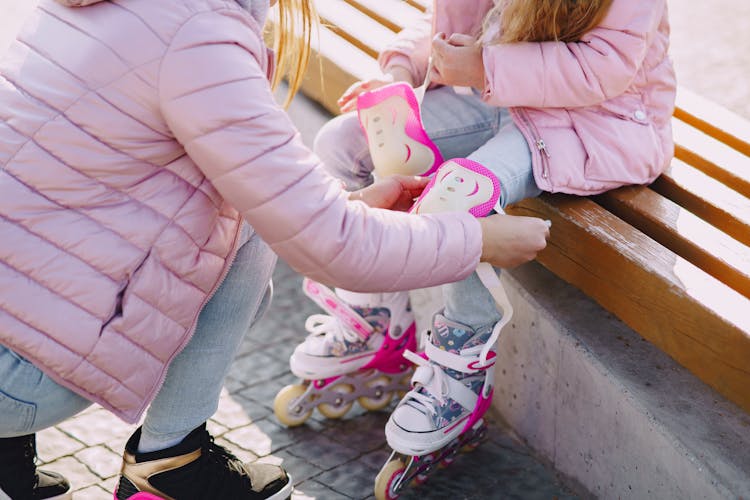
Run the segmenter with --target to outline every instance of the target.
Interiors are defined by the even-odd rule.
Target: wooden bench
[[[547,249],[539,255],[538,261],[563,279],[580,288],[617,317],[743,409],[750,412],[750,122],[681,89],[674,118],[676,157],[668,171],[650,186],[628,187],[590,198],[546,194],[511,207],[510,213],[538,216],[553,221],[552,236]],[[315,41],[316,51],[302,91],[333,113],[339,113],[335,101],[352,82],[379,74],[375,57],[391,36],[422,14],[429,0],[317,0],[323,24]]]

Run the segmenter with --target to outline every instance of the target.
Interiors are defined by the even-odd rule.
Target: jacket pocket
[[[623,185],[651,183],[664,169],[664,156],[658,134],[640,98],[636,95],[627,94],[607,101],[598,106],[577,110],[571,114],[575,129],[585,149],[587,156],[584,167],[584,174],[587,180]]]

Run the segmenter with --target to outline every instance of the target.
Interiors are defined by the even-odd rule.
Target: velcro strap
[[[425,353],[430,360],[444,367],[468,374],[473,374],[481,372],[494,365],[495,352],[491,351],[487,357],[487,361],[485,365],[480,364],[480,353],[474,354],[456,354],[443,350],[428,342],[426,346]]]

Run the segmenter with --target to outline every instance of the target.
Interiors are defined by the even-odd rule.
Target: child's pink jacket
[[[267,78],[270,63],[259,23],[233,0],[59,0],[44,0],[0,64],[0,342],[26,357],[60,383],[101,404],[134,423],[160,388],[168,363],[191,337],[199,311],[220,283],[233,258],[243,215],[265,241],[297,270],[317,280],[354,290],[410,289],[464,278],[474,270],[481,252],[481,227],[470,214],[444,214],[424,217],[372,209],[359,202],[349,202],[339,183],[322,172],[318,159],[303,146],[288,116],[274,102]],[[94,4],[72,9],[64,4]]]
[[[528,141],[532,152],[534,173],[538,186],[543,190],[584,195],[597,193],[623,185],[651,183],[668,165],[674,153],[671,124],[676,88],[674,71],[668,55],[669,31],[666,0],[614,0],[606,18],[579,43],[546,43],[486,44],[483,55],[486,74],[484,98],[489,104],[512,108],[512,116]],[[493,5],[492,0],[434,0],[434,29],[427,18],[419,25],[402,32],[380,58],[381,67],[402,66],[408,68],[417,82],[424,79],[432,32],[480,34],[483,17]]]

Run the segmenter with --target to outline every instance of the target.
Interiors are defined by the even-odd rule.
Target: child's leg
[[[491,170],[501,182],[501,203],[503,207],[526,198],[538,196],[541,192],[534,181],[531,165],[531,156],[527,142],[512,120],[507,110],[501,110],[501,127],[497,134],[470,155],[469,159],[476,161]],[[456,321],[476,329],[493,325],[501,319],[493,298],[477,277],[475,272],[471,276],[461,281],[442,286],[445,305],[444,315],[451,321]]]
[[[444,158],[465,157],[482,146],[497,133],[500,123],[500,109],[484,104],[477,95],[466,95],[456,94],[451,87],[443,87],[427,92],[421,110],[423,124],[428,135],[440,150]],[[335,118],[322,127],[315,140],[314,149],[323,162],[325,168],[332,176],[345,182],[347,189],[354,190],[372,183],[372,172],[374,168],[370,155],[367,142],[356,113],[348,113]]]
[[[247,224],[243,229],[243,238],[246,242],[240,246],[234,262],[223,282],[201,312],[194,335],[186,347],[172,362],[161,390],[149,408],[144,422],[139,451],[150,451],[165,448],[176,444],[215,413],[224,379],[239,346],[248,329],[262,314],[270,296],[269,284],[276,261],[276,255]]]

